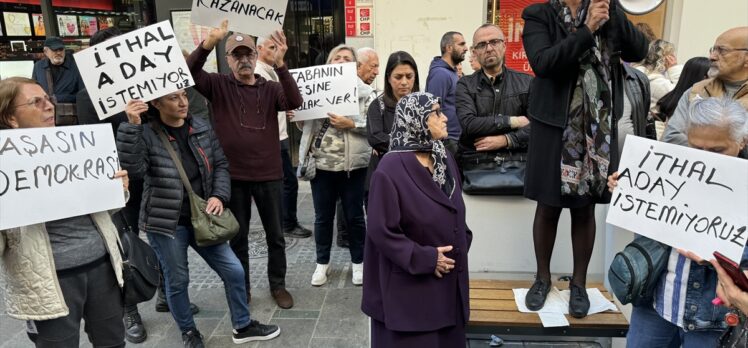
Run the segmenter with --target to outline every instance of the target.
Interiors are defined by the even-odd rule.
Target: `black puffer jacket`
[[[461,78],[458,82],[456,92],[456,103],[457,113],[462,129],[459,145],[460,154],[475,152],[474,142],[478,138],[505,134],[509,139],[511,144],[510,149],[525,149],[529,140],[529,126],[518,129],[512,129],[509,120],[511,116],[527,116],[529,87],[532,80],[532,76],[503,67],[502,72],[492,83],[482,70]]]
[[[137,179],[144,178],[144,187],[138,226],[140,230],[173,236],[179,219],[182,200],[188,198],[184,197],[182,184],[177,168],[153,127],[161,127],[160,123],[141,125],[122,123],[117,132],[117,147],[122,167],[127,170],[130,177]],[[229,203],[231,187],[227,161],[220,144],[209,123],[203,119],[190,117],[185,121],[190,123],[189,138],[190,148],[197,161],[202,180],[202,186],[206,197],[217,197],[225,204]],[[180,154],[176,140],[170,137],[170,141],[176,153]]]

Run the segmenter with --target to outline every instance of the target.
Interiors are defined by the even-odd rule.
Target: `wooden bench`
[[[485,335],[489,334],[504,335],[537,336],[609,337],[625,337],[629,326],[627,320],[621,312],[605,312],[592,315],[579,319],[566,315],[570,327],[560,327],[546,328],[542,326],[539,316],[535,313],[523,313],[519,311],[516,305],[512,288],[531,288],[532,281],[496,280],[470,280],[470,319],[467,329],[468,335]],[[612,297],[601,283],[591,283],[587,287],[597,287],[607,299],[612,301]],[[563,291],[569,287],[567,282],[558,282],[553,284]]]

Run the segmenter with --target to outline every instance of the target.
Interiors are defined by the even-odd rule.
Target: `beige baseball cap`
[[[230,54],[238,47],[243,46],[249,48],[254,51],[256,51],[256,48],[254,40],[251,36],[245,34],[239,33],[232,33],[227,39],[225,44],[226,54]]]

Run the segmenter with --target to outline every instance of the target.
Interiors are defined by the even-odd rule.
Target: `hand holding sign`
[[[277,29],[269,38],[272,43],[276,46],[274,57],[275,65],[278,68],[284,66],[284,56],[288,49],[287,42],[286,38],[283,32]]]
[[[223,20],[218,28],[213,28],[210,30],[208,38],[203,42],[203,48],[207,50],[213,50],[217,44],[227,36],[228,32],[228,19]]]
[[[118,179],[120,178],[122,179],[123,189],[126,191],[130,190],[129,189],[129,181],[128,172],[125,170],[118,170],[114,175],[114,179]]]
[[[129,123],[134,124],[141,124],[141,114],[148,110],[148,104],[139,99],[133,99],[128,102],[125,110]]]

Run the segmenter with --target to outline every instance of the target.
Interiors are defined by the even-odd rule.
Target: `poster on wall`
[[[191,10],[171,10],[171,19],[175,34],[180,47],[190,53],[203,41],[208,37],[211,28],[204,26],[193,24],[191,20]],[[218,72],[217,55],[218,54],[214,53],[209,55],[204,66],[204,70],[211,73]]]
[[[345,20],[346,36],[351,37],[373,37],[373,0],[345,0],[345,7],[344,11],[345,15]]]
[[[7,36],[31,36],[31,25],[28,13],[22,12],[4,12],[3,14]]]
[[[32,18],[34,29],[34,35],[37,36],[44,36],[46,35],[43,16],[42,14],[34,13],[36,14],[32,14]]]
[[[522,33],[524,25],[524,21],[521,17],[524,8],[532,4],[544,2],[544,0],[500,0],[498,20],[496,22],[502,30],[505,36],[506,52],[505,62],[506,66],[514,70],[529,74],[535,76],[528,61],[523,45],[522,38]]]
[[[79,21],[80,25],[79,26],[81,36],[91,36],[98,31],[98,22],[95,16],[80,16]]]
[[[58,27],[59,32],[61,36],[79,36],[79,31],[77,19],[77,16],[73,15],[57,15]]]
[[[97,17],[98,26],[99,30],[103,30],[114,26],[114,18],[112,17]]]

